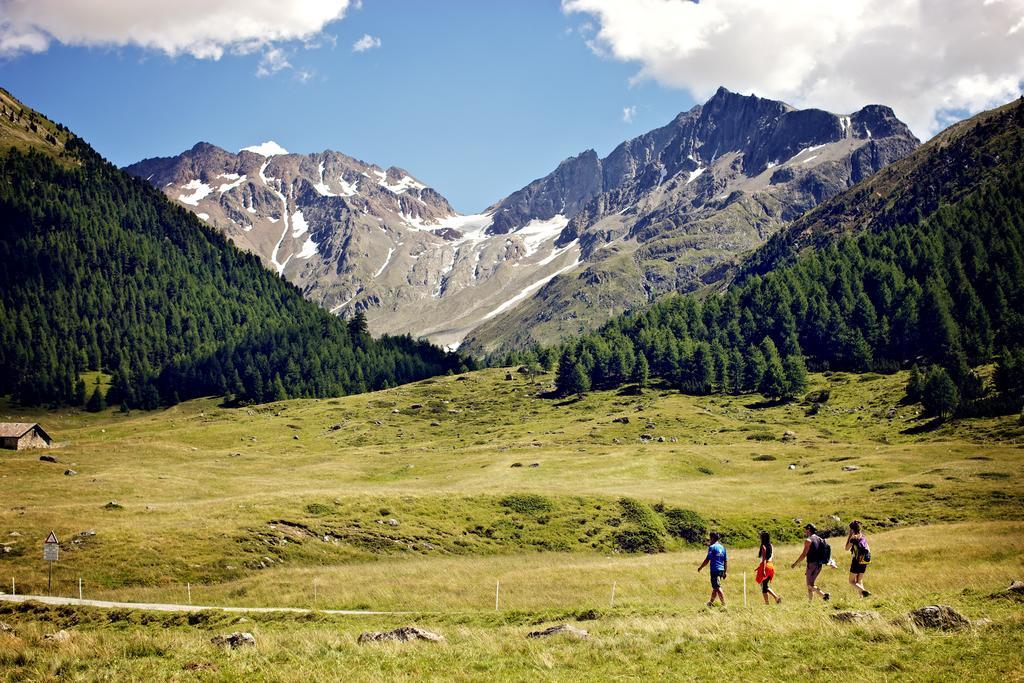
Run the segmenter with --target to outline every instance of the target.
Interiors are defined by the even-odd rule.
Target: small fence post
[[[17,594],[16,592],[15,579],[12,575],[11,582],[12,592],[12,596]]]
[[[79,577],[79,600],[83,600],[83,582],[81,577]]]
[[[499,598],[500,584],[500,580],[496,580],[495,601],[495,611],[499,610]]]
[[[610,604],[610,608],[614,607],[615,596],[616,590],[616,582],[613,581],[613,587],[612,585]]]
[[[187,582],[187,586],[188,604],[191,605],[192,603],[191,591],[190,582]]]

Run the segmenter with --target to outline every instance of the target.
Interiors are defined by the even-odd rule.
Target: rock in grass
[[[225,646],[231,649],[257,645],[254,635],[249,632],[233,632],[233,633],[214,636],[210,642],[217,646]]]
[[[0,622],[0,633],[8,633],[13,634],[14,630],[11,626],[4,622]]]
[[[112,500],[103,506],[104,509],[113,510],[118,510],[123,509],[123,505],[122,505],[116,501]]]
[[[853,465],[845,465],[842,467],[842,471],[847,472],[852,472],[860,470],[859,466]]]
[[[560,635],[564,635],[579,639],[590,639],[589,631],[567,624],[560,624],[538,631],[533,631],[527,634],[527,638],[535,639]]]
[[[45,635],[44,639],[48,641],[60,643],[68,642],[72,637],[69,631],[62,629],[59,631]]]
[[[39,460],[43,462],[55,463],[59,462],[57,457],[52,455],[40,455]]]
[[[908,615],[914,624],[920,627],[944,630],[959,630],[970,626],[970,621],[949,606],[943,605],[929,605],[913,611]]]
[[[790,430],[785,430],[782,436],[782,441],[796,441],[797,437],[795,432]]]
[[[442,642],[445,640],[443,636],[420,628],[415,626],[405,626],[390,631],[378,632],[363,632],[358,638],[358,643],[375,642],[407,642],[419,640],[423,640],[431,642]]]
[[[877,612],[867,611],[840,611],[831,615],[833,620],[843,623],[855,623],[875,620],[881,618]]]
[[[74,476],[78,474],[78,472],[72,469],[67,469],[63,472],[65,476]]]
[[[1009,592],[1021,595],[1024,595],[1024,581],[1012,581],[1008,589]]]

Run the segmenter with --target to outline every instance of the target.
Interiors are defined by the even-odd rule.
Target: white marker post
[[[190,582],[187,582],[187,588],[188,604],[191,605],[192,603],[191,593]]]
[[[747,576],[745,571],[743,574],[743,591],[744,607],[747,608]]]
[[[495,601],[495,611],[499,610],[499,598],[500,584],[500,580],[496,580]]]
[[[79,579],[79,599],[82,600],[83,598],[83,582],[81,576]]]
[[[59,543],[53,531],[51,531],[43,544],[43,558],[48,564],[48,595],[52,595],[52,567],[54,562],[58,561],[59,557]]]
[[[616,590],[616,582],[613,582],[613,584],[611,592],[610,604],[610,608],[614,607],[615,596]]]
[[[11,588],[12,586],[12,595],[16,595],[16,590],[15,579],[12,575]]]

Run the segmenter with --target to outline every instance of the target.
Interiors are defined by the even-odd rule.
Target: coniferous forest
[[[0,158],[0,392],[27,404],[84,404],[86,391],[78,376],[85,370],[102,370],[115,376],[106,402],[151,408],[202,395],[223,394],[236,401],[265,401],[296,397],[331,396],[376,389],[465,368],[463,358],[409,337],[370,338],[361,315],[348,324],[305,300],[296,288],[263,267],[255,256],[241,252],[189,212],[172,204],[158,191],[109,164],[77,137],[67,142],[68,164],[32,150],[25,153],[12,149]]]
[[[742,267],[727,290],[704,297],[674,296],[612,320],[597,331],[553,349],[538,350],[511,358],[516,363],[536,355],[548,365],[559,356],[558,390],[566,395],[635,382],[643,386],[650,375],[692,394],[759,392],[770,399],[795,397],[805,392],[807,370],[890,371],[913,366],[908,395],[937,415],[1020,410],[1024,397],[1024,168],[1023,104],[1005,118],[1012,123],[1000,130],[1001,155],[993,155],[991,176],[970,191],[938,204],[930,215],[880,230],[838,233],[812,248],[793,253],[788,234],[779,234],[747,261],[758,266],[774,260],[773,268]],[[897,201],[914,206],[916,192],[934,194],[939,183],[928,180],[901,190]],[[975,367],[995,361],[994,391],[987,391]],[[921,207],[933,201],[922,197],[916,201]]]

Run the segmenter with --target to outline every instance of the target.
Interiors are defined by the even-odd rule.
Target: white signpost
[[[59,542],[52,530],[43,544],[43,558],[48,564],[48,596],[52,591],[52,567],[54,562],[58,561],[59,557]]]

